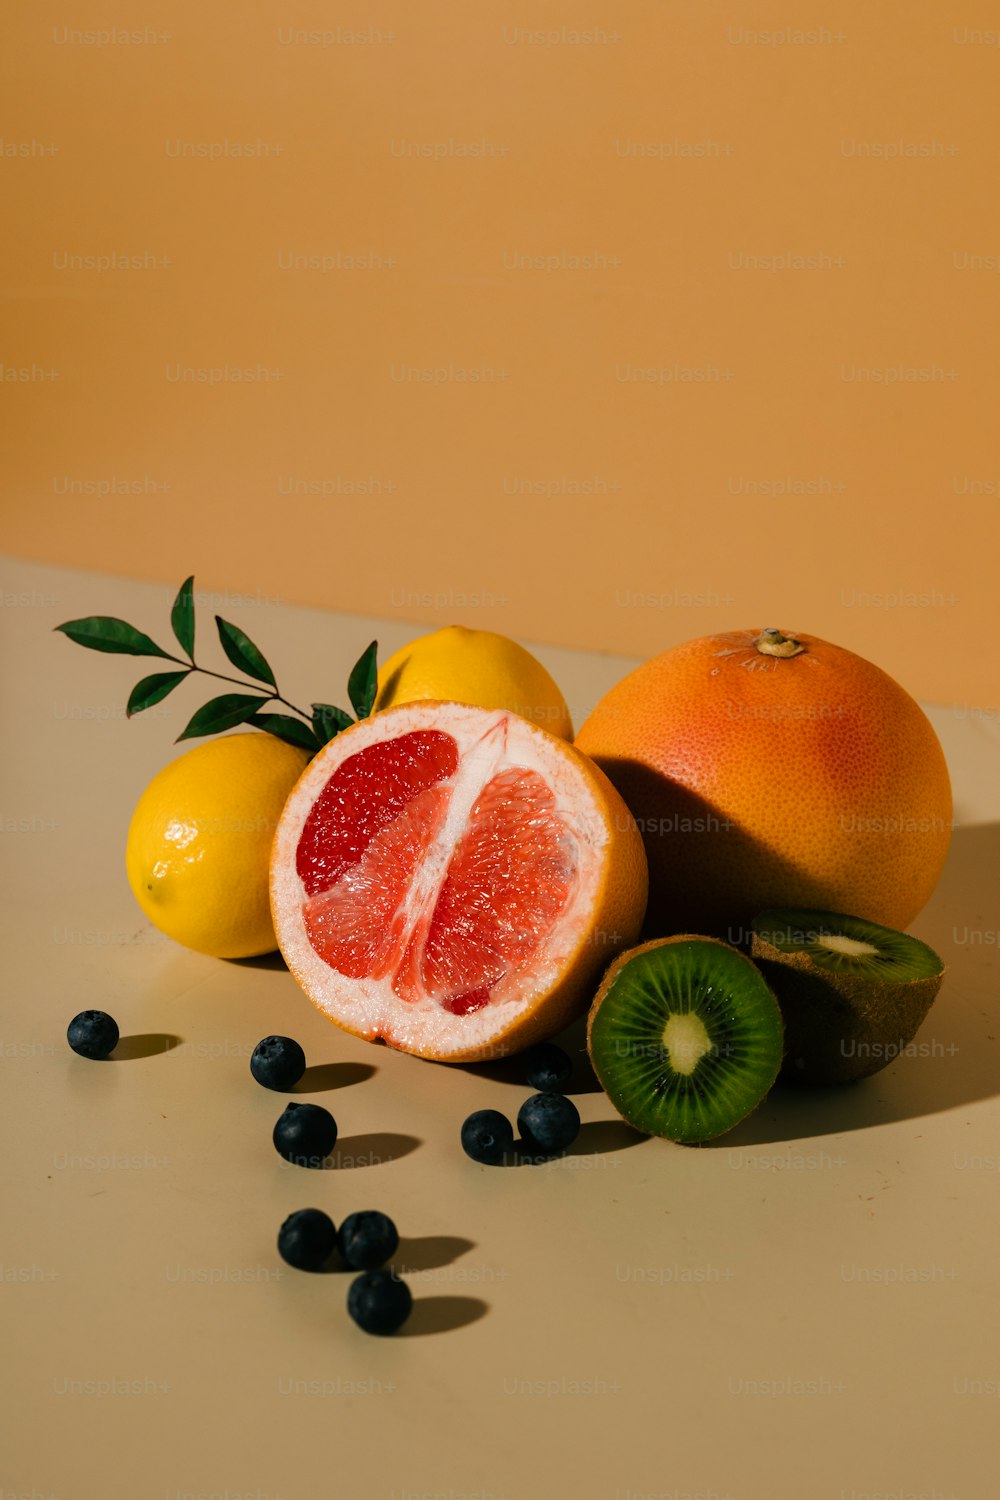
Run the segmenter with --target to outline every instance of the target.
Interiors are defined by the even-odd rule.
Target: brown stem
[[[759,653],[781,658],[786,658],[794,656],[805,650],[805,646],[794,638],[783,635],[781,631],[769,626],[763,630],[760,636],[755,639],[754,644]]]

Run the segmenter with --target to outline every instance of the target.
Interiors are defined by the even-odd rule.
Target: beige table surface
[[[577,1061],[582,1134],[571,1155],[543,1166],[506,1171],[478,1167],[460,1153],[459,1124],[477,1106],[515,1112],[525,1093],[512,1070],[447,1069],[345,1037],[316,1014],[278,961],[235,964],[199,957],[160,938],[137,910],[122,871],[125,828],[140,790],[167,759],[193,701],[170,701],[127,723],[122,706],[144,663],[82,651],[51,628],[83,613],[117,613],[165,640],[170,590],[10,561],[3,569],[4,754],[3,759],[4,940],[2,1297],[4,1340],[0,1497],[259,1500],[579,1497],[583,1500],[996,1500],[1000,1487],[998,934],[1000,930],[1000,729],[958,705],[930,710],[953,770],[959,825],[941,887],[913,929],[945,955],[950,975],[912,1054],[856,1088],[805,1095],[776,1091],[752,1120],[713,1146],[694,1150],[630,1135]],[[274,1235],[287,1212],[314,1203],[338,1220],[354,1209],[380,1206],[396,1219],[416,1308],[404,1334],[385,1341],[363,1335],[345,1313],[346,1276],[297,1274],[278,1260]],[[260,641],[289,697],[336,699],[357,652],[376,634],[386,652],[416,633],[415,627],[202,593],[199,620],[221,611]],[[340,1126],[337,1169],[310,1173],[281,1164],[268,1139],[282,1100],[251,1082],[247,1062],[256,1040],[274,1030],[298,1036],[311,1064],[308,1096],[332,1109]],[[617,659],[539,648],[563,684],[577,721],[628,664]],[[74,1056],[64,1043],[67,1020],[86,1006],[109,1009],[124,1036],[116,1060],[97,1065]]]

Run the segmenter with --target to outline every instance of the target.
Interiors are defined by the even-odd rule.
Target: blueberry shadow
[[[577,1138],[565,1150],[553,1153],[540,1153],[522,1138],[515,1140],[513,1152],[507,1153],[497,1165],[504,1168],[542,1165],[549,1162],[556,1162],[563,1158],[593,1156],[615,1152],[640,1144],[649,1139],[647,1135],[635,1130],[620,1118],[593,1122],[582,1122]]]
[[[372,1132],[338,1139],[334,1149],[324,1162],[323,1167],[328,1170],[344,1170],[385,1164],[407,1156],[423,1143],[417,1138],[406,1134],[387,1132]]]
[[[475,1247],[475,1242],[459,1236],[439,1235],[416,1238],[402,1238],[392,1260],[398,1275],[403,1276],[408,1272],[430,1270],[448,1265]]]
[[[320,1064],[307,1067],[301,1079],[291,1092],[295,1094],[305,1094],[335,1090],[365,1081],[374,1075],[377,1070],[369,1064],[353,1062]]]
[[[421,1238],[401,1239],[390,1263],[395,1274],[400,1277],[412,1272],[424,1271],[446,1266],[475,1247],[475,1242],[457,1236],[426,1236]],[[336,1274],[349,1273],[352,1277],[359,1274],[358,1269],[349,1265],[343,1258],[336,1244],[327,1259],[313,1272],[320,1274]]]
[[[334,1247],[327,1259],[319,1266],[314,1269],[312,1274],[342,1274],[349,1271],[353,1276],[360,1273],[348,1266],[342,1257],[338,1248]]]
[[[438,1295],[415,1299],[410,1316],[395,1337],[416,1337],[452,1331],[473,1323],[485,1316],[488,1311],[488,1304],[478,1298],[449,1295]]]
[[[148,1057],[172,1050],[182,1043],[183,1038],[175,1034],[167,1033],[140,1033],[121,1037],[109,1059],[114,1062],[132,1060]]]
[[[935,949],[947,966],[940,992],[913,1041],[883,1071],[853,1083],[813,1088],[781,1080],[756,1112],[730,1132],[705,1146],[728,1149],[837,1134],[935,1114],[1000,1095],[1000,1025],[996,1017],[996,971],[986,958],[995,956],[1000,905],[1000,824],[956,828],[943,876],[932,900],[913,925],[915,935]]]

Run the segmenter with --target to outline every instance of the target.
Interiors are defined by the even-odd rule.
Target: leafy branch
[[[198,673],[239,687],[245,691],[224,693],[205,703],[190,719],[177,741],[218,734],[242,724],[262,730],[286,742],[314,753],[356,720],[344,710],[330,704],[312,703],[310,713],[295,706],[280,693],[274,672],[260,650],[240,628],[216,615],[215,620],[221,646],[230,663],[244,675],[240,679],[197,665],[194,654],[195,639],[194,576],[182,583],[171,609],[170,624],[183,657],[161,649],[148,635],[114,616],[89,616],[54,627],[78,644],[100,652],[159,658],[176,663],[180,670],[161,671],[142,678],[131,691],[127,706],[127,717],[158,704],[188,678]],[[377,642],[372,641],[351,670],[347,692],[358,721],[371,713],[377,690]],[[291,713],[270,712],[270,705],[281,705]]]

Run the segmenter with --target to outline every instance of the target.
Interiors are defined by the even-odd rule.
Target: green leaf
[[[250,725],[265,731],[291,745],[305,749],[314,754],[322,748],[322,742],[306,722],[283,714],[261,713],[256,715],[248,721]]]
[[[195,631],[195,619],[193,595],[193,585],[194,579],[192,574],[180,587],[171,611],[171,624],[175,637],[188,657],[193,658]]]
[[[190,668],[178,671],[153,674],[142,679],[133,689],[128,701],[126,713],[128,717],[151,707],[163,700],[174,688],[190,674]]]
[[[141,656],[155,656],[174,660],[146,635],[117,617],[90,616],[61,624],[55,628],[80,645],[103,652]]]
[[[260,651],[240,628],[216,616],[216,623],[223,648],[230,662],[245,674],[276,688],[276,680],[268,663]]]
[[[350,700],[359,720],[368,716],[371,712],[377,692],[377,641],[373,641],[358,660],[351,672],[348,683],[348,692]]]
[[[229,693],[212,699],[195,713],[183,732],[177,738],[178,742],[190,738],[217,734],[250,720],[267,700],[255,695]]]
[[[355,721],[343,710],[335,706],[321,703],[312,703],[312,723],[321,744],[329,742],[342,730],[352,725]]]

